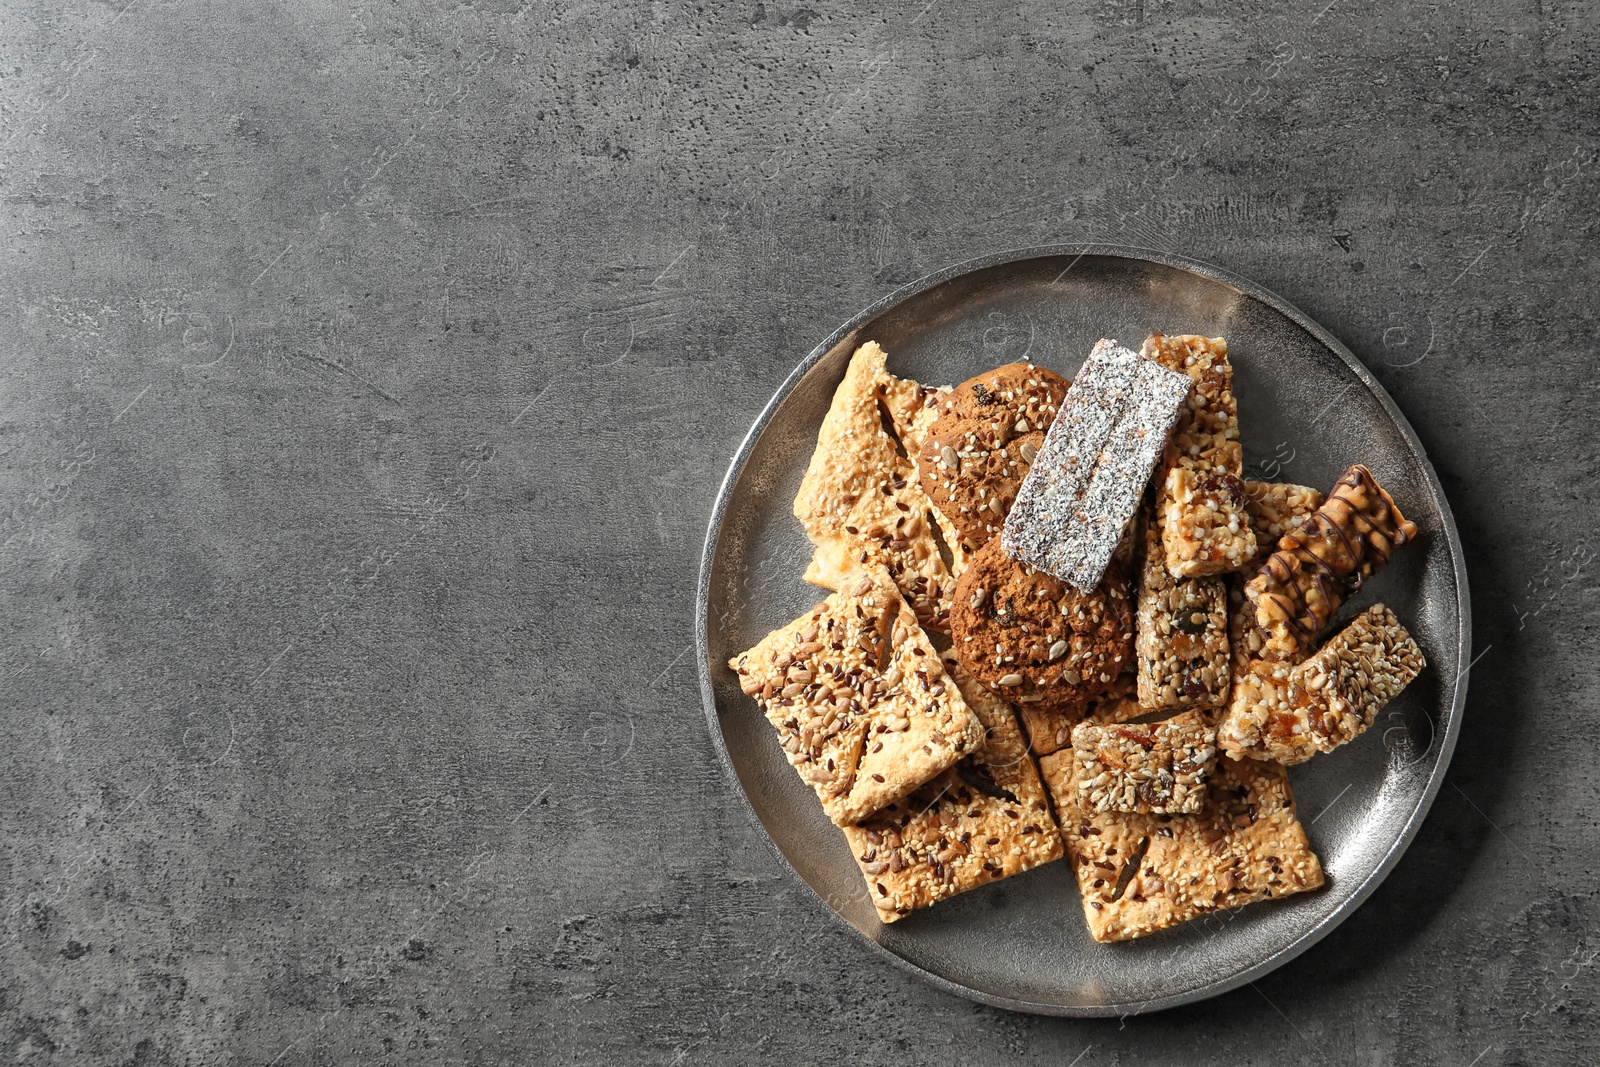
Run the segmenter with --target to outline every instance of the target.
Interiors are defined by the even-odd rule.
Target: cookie
[[[916,455],[919,483],[968,551],[977,549],[998,531],[1071,383],[1053,372],[1027,363],[1012,363],[990,370],[957,386],[939,401],[936,415]]]
[[[953,647],[969,673],[1013,703],[1081,717],[1091,699],[1110,691],[1134,660],[1134,621],[1126,576],[1113,561],[1099,586],[1087,593],[1007,556],[998,538],[993,538],[973,555],[956,586],[950,618]]]

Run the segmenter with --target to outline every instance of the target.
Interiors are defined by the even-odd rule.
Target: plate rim
[[[1100,243],[1063,243],[1009,249],[954,263],[899,287],[858,312],[809,352],[782,381],[738,446],[717,491],[703,547],[695,597],[696,665],[704,713],[718,759],[764,844],[832,919],[889,964],[951,995],[1008,1010],[1061,1017],[1123,1017],[1168,1009],[1222,995],[1269,973],[1304,953],[1354,913],[1388,877],[1415,837],[1432,806],[1454,754],[1465,706],[1472,642],[1471,600],[1463,548],[1453,513],[1434,466],[1410,422],[1364,364],[1336,337],[1276,292],[1215,265],[1162,250],[1130,245]],[[1075,257],[1063,274],[1085,256],[1104,256],[1158,264],[1220,282],[1277,310],[1338,356],[1382,405],[1419,462],[1427,484],[1436,501],[1454,572],[1458,619],[1457,662],[1469,665],[1459,673],[1438,744],[1440,751],[1417,804],[1377,866],[1336,909],[1285,946],[1229,977],[1135,1004],[1063,1005],[995,995],[948,979],[902,957],[851,924],[800,875],[766,829],[737,772],[720,725],[709,659],[709,609],[711,572],[730,495],[758,441],[786,397],[827,353],[867,322],[911,298],[961,276],[1032,259]]]

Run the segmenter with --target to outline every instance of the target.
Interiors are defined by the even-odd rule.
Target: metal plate
[[[697,604],[699,673],[712,739],[778,854],[834,914],[889,960],[944,990],[1001,1007],[1061,1015],[1120,1015],[1165,1008],[1215,995],[1273,970],[1324,936],[1368,896],[1397,861],[1421,822],[1441,782],[1459,730],[1470,638],[1469,600],[1460,540],[1439,483],[1414,432],[1382,388],[1339,342],[1279,297],[1215,268],[1146,250],[1094,246],[1037,248],[952,267],[896,292],[843,326],[799,365],[763,411],[736,455],[719,494],[705,546]],[[1026,358],[1071,377],[1097,338],[1113,337],[1135,346],[1152,330],[1228,337],[1249,476],[1327,488],[1350,462],[1366,462],[1422,533],[1341,612],[1341,620],[1379,599],[1393,607],[1427,654],[1430,666],[1358,741],[1290,771],[1300,814],[1329,878],[1323,890],[1218,914],[1133,943],[1099,945],[1091,941],[1070,869],[1061,862],[956,897],[887,927],[879,922],[845,841],[786,761],[759,707],[741,692],[725,661],[812,606],[824,593],[801,580],[810,547],[790,508],[831,396],[856,345],[874,339],[888,350],[890,371],[930,383],[953,384],[994,365]]]

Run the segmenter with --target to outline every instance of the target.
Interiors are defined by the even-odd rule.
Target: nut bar
[[[1089,591],[1098,586],[1127,523],[1136,510],[1153,469],[1193,382],[1189,377],[1142,358],[1111,340],[1099,340],[1068,391],[1001,531],[1003,548],[1013,557]]]
[[[886,568],[924,626],[947,633],[949,600],[955,578],[941,555],[930,503],[918,484],[912,463],[883,424],[885,411],[901,432],[916,435],[930,391],[886,373],[886,354],[876,343],[868,342],[856,350],[819,431],[817,445],[792,508],[816,548],[804,577],[808,582],[837,591],[857,572],[870,567]]]
[[[1205,784],[1215,760],[1215,726],[1196,710],[1157,723],[1114,725],[1080,723],[1072,732],[1072,748],[1077,764],[1075,779],[1080,810],[1095,812],[1119,811],[1146,814],[1193,814],[1202,810],[1206,796]]]
[[[830,818],[839,826],[858,822],[932,780],[982,743],[983,727],[939,662],[939,657],[885,570],[879,568],[856,576],[848,592],[839,591],[792,623],[768,634],[755,648],[729,661],[744,691],[760,703],[793,767],[815,790]]]
[[[1207,800],[1203,812],[1193,815],[1146,814],[1086,811],[1080,804],[1074,779],[1079,766],[1072,751],[1061,751],[1040,760],[1040,770],[1054,802],[1069,858],[1078,881],[1091,934],[1099,942],[1133,940],[1207,913],[1317,888],[1324,883],[1324,873],[1295,814],[1293,795],[1284,769],[1276,764],[1219,758],[1207,784]]]
[[[1160,533],[1154,521],[1146,521],[1137,600],[1135,653],[1139,704],[1150,710],[1222,705],[1229,692],[1229,648],[1226,581],[1223,577],[1173,578],[1166,565]]]
[[[1417,525],[1406,520],[1366,467],[1355,464],[1342,475],[1324,503],[1303,527],[1285,534],[1277,549],[1245,587],[1249,618],[1260,637],[1261,648],[1252,657],[1283,662],[1296,662],[1311,651],[1316,637],[1348,595],[1387,562],[1390,552],[1415,537]]]
[[[879,915],[884,923],[894,922],[911,911],[1060,858],[1063,846],[1033,761],[1028,758],[1016,720],[1006,704],[973,680],[947,652],[943,664],[984,727],[985,741],[979,749],[901,801],[844,830]]]
[[[1325,501],[1321,492],[1312,488],[1293,484],[1246,481],[1246,507],[1256,538],[1258,552],[1248,565],[1258,567],[1276,549],[1279,540],[1287,533],[1302,527]]]
[[[1193,335],[1169,336],[1154,333],[1145,340],[1140,355],[1171,370],[1186,374],[1195,384],[1166,444],[1156,476],[1158,517],[1168,570],[1175,577],[1195,577],[1230,572],[1247,566],[1256,555],[1256,537],[1248,519],[1236,403],[1232,390],[1233,373],[1225,339]]]

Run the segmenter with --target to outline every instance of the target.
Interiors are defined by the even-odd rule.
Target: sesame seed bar
[[[1100,943],[1139,938],[1208,913],[1317,888],[1324,883],[1323,870],[1295,813],[1293,794],[1285,770],[1276,764],[1219,758],[1208,782],[1204,811],[1191,815],[1087,811],[1079,802],[1075,779],[1079,765],[1072,751],[1061,751],[1040,760],[1041,773],[1054,802],[1068,856],[1078,881],[1091,934]]]
[[[1169,369],[1186,374],[1195,382],[1162,453],[1162,462],[1156,473],[1157,507],[1168,570],[1176,577],[1195,577],[1230,572],[1248,565],[1256,554],[1256,539],[1247,514],[1236,403],[1232,389],[1233,374],[1225,339],[1192,335],[1170,336],[1151,334],[1144,342],[1140,355]]]
[[[1096,588],[1139,501],[1192,383],[1189,377],[1141,357],[1112,340],[1099,340],[1073,382],[1022,485],[1001,532],[1003,546],[1009,555],[1087,591]]]
[[[1290,483],[1272,483],[1249,480],[1245,482],[1247,511],[1256,537],[1257,552],[1248,565],[1258,567],[1276,549],[1278,542],[1285,534],[1302,527],[1325,501],[1322,493],[1315,489]]]
[[[982,743],[983,727],[946,673],[932,645],[886,572],[880,568],[857,575],[849,591],[837,592],[792,623],[769,634],[755,648],[729,661],[744,691],[760,703],[793,767],[812,785],[830,818],[838,825],[852,824],[895,802],[943,772]]]
[[[985,742],[978,750],[905,799],[844,830],[880,918],[889,924],[914,910],[1060,858],[1064,849],[1036,769],[1028,755],[1011,709],[963,670],[952,654],[946,652],[943,664],[984,727]]]
[[[1080,810],[1096,812],[1117,811],[1150,814],[1193,814],[1202,810],[1206,796],[1205,784],[1216,759],[1215,726],[1198,712],[1188,712],[1157,723],[1110,725],[1083,722],[1073,729],[1071,747],[1077,762],[1075,781]]]
[[[1157,523],[1146,520],[1136,605],[1136,672],[1139,704],[1148,709],[1172,709],[1193,706],[1218,706],[1226,701],[1229,689],[1229,648],[1226,580],[1221,577],[1174,578],[1167,567]]]
[[[1300,529],[1285,534],[1276,550],[1246,586],[1245,593],[1254,629],[1259,632],[1261,648],[1254,652],[1255,636],[1250,637],[1254,658],[1296,662],[1310,652],[1316,637],[1347,597],[1388,560],[1390,552],[1415,537],[1418,527],[1406,519],[1365,466],[1353,465],[1340,477],[1323,504]]]
[[[956,578],[941,555],[931,503],[918,485],[913,464],[894,437],[884,429],[882,411],[889,411],[892,421],[914,436],[928,398],[916,402],[915,395],[922,387],[886,373],[886,353],[871,341],[856,350],[819,431],[817,444],[792,508],[816,548],[804,580],[837,591],[857,572],[874,566],[887,569],[923,624],[940,633],[948,631],[949,598]]]
[[[1237,754],[1289,764],[1301,763],[1319,752],[1328,752],[1356,738],[1372,724],[1379,710],[1402,691],[1426,666],[1425,656],[1390,609],[1378,603],[1362,613],[1307,660],[1289,669],[1266,722],[1246,725],[1230,720],[1224,723],[1224,748]]]

